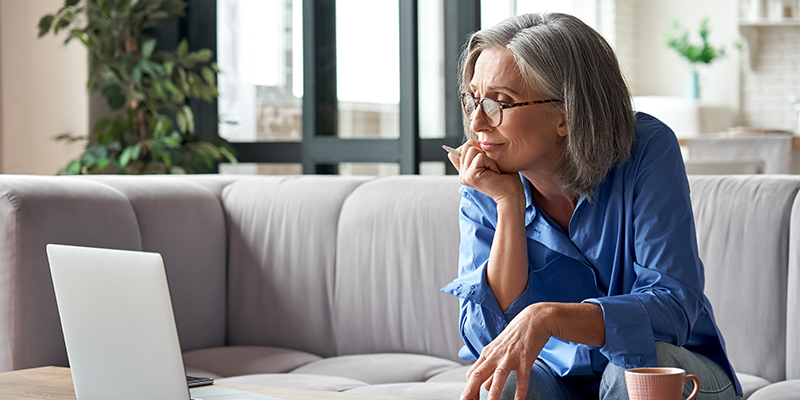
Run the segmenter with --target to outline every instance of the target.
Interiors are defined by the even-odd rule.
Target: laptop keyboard
[[[189,375],[186,376],[187,380],[188,387],[192,388],[202,386],[208,385],[212,385],[214,381],[213,378],[188,376]]]

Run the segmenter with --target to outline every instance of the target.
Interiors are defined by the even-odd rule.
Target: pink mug
[[[630,400],[681,400],[682,396],[683,388],[686,382],[690,380],[694,381],[694,388],[689,396],[686,400],[693,400],[697,396],[700,386],[699,380],[696,375],[686,374],[684,370],[679,368],[660,368],[636,368],[625,371],[626,386]]]

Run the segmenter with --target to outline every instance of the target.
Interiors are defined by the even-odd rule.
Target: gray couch
[[[456,177],[320,177],[151,176],[51,177],[0,175],[0,371],[51,365],[68,365],[45,255],[46,243],[56,243],[159,252],[164,256],[185,363],[190,374],[211,376],[223,381],[262,385],[447,399],[458,399],[468,366],[455,356],[460,346],[457,299],[437,291],[457,274],[459,185]],[[768,176],[692,176],[691,184],[701,255],[706,265],[706,287],[727,342],[731,359],[751,400],[800,398],[800,238],[800,177]]]

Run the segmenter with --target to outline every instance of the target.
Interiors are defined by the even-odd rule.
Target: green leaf
[[[74,6],[78,4],[80,0],[66,0],[65,2],[65,6],[69,7]]]
[[[52,31],[56,34],[62,29],[67,28],[71,24],[74,19],[75,15],[71,13],[65,13],[61,18],[56,21]]]
[[[173,94],[182,94],[178,87],[172,82],[173,81],[168,80],[164,82],[164,84],[169,92],[170,91]]]
[[[173,148],[181,148],[181,142],[178,140],[172,137],[163,137],[162,139],[167,146]]]
[[[191,57],[194,61],[200,63],[204,63],[208,62],[212,59],[213,55],[213,52],[209,49],[200,49],[192,54]]]
[[[131,161],[133,153],[134,146],[129,146],[124,149],[119,158],[121,167],[124,167]]]
[[[165,135],[169,129],[169,120],[165,117],[157,117],[159,118],[154,118],[155,122],[154,126],[152,128],[154,137],[160,137]]]
[[[238,160],[234,154],[226,148],[224,148],[224,147],[220,149],[220,151],[225,158],[232,164],[234,165],[238,165]]]
[[[131,78],[135,84],[135,85],[140,86],[141,86],[141,82],[143,73],[142,72],[142,68],[141,64],[139,64],[135,67],[134,67],[131,73]]]
[[[98,169],[102,170],[106,168],[110,163],[110,159],[106,158],[101,158],[103,159],[99,159],[97,165]]]
[[[102,89],[101,94],[106,97],[107,100],[112,109],[118,109],[122,107],[125,103],[126,98],[122,93],[122,91],[120,87],[116,85],[107,85]]]
[[[179,44],[176,50],[176,52],[179,56],[183,56],[187,54],[188,50],[188,43],[186,39],[183,39]]]
[[[51,14],[48,14],[41,18],[38,25],[39,31],[38,37],[42,37],[48,33],[54,20],[55,16]]]
[[[145,41],[142,46],[142,57],[146,59],[149,59],[153,53],[155,49],[157,41],[156,39],[150,39],[146,41]]]
[[[80,160],[87,168],[90,168],[96,164],[97,158],[95,155],[87,151],[88,152],[85,152],[81,155]]]
[[[201,71],[201,73],[207,84],[212,86],[215,85],[216,77],[216,76],[212,69],[208,67],[203,67]]]
[[[79,175],[81,172],[81,164],[79,160],[72,160],[67,166],[65,170],[66,174],[69,175]]]
[[[180,132],[185,133],[187,130],[187,123],[186,118],[184,114],[180,112],[176,114],[176,121]]]
[[[167,76],[171,75],[174,67],[175,63],[171,61],[167,61],[163,63],[166,74]]]
[[[210,66],[213,71],[218,74],[220,73],[220,69],[219,69],[217,64],[216,62],[212,62]]]
[[[170,169],[170,173],[173,174],[187,174],[187,171],[183,168],[179,166],[172,166]]]
[[[188,105],[184,105],[182,109],[182,110],[186,117],[187,127],[190,133],[193,133],[195,129],[194,115],[191,109]]]
[[[154,87],[157,94],[160,98],[166,100],[167,98],[166,94],[163,89],[162,85],[158,82],[156,81],[154,82],[153,83]]]
[[[135,160],[139,159],[141,152],[142,147],[141,142],[139,142],[132,146],[134,147],[132,151],[131,158],[131,159]]]

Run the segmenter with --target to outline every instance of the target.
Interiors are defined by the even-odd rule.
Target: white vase
[[[748,9],[747,18],[752,20],[763,19],[766,15],[766,9],[764,0],[750,0],[748,4]]]

